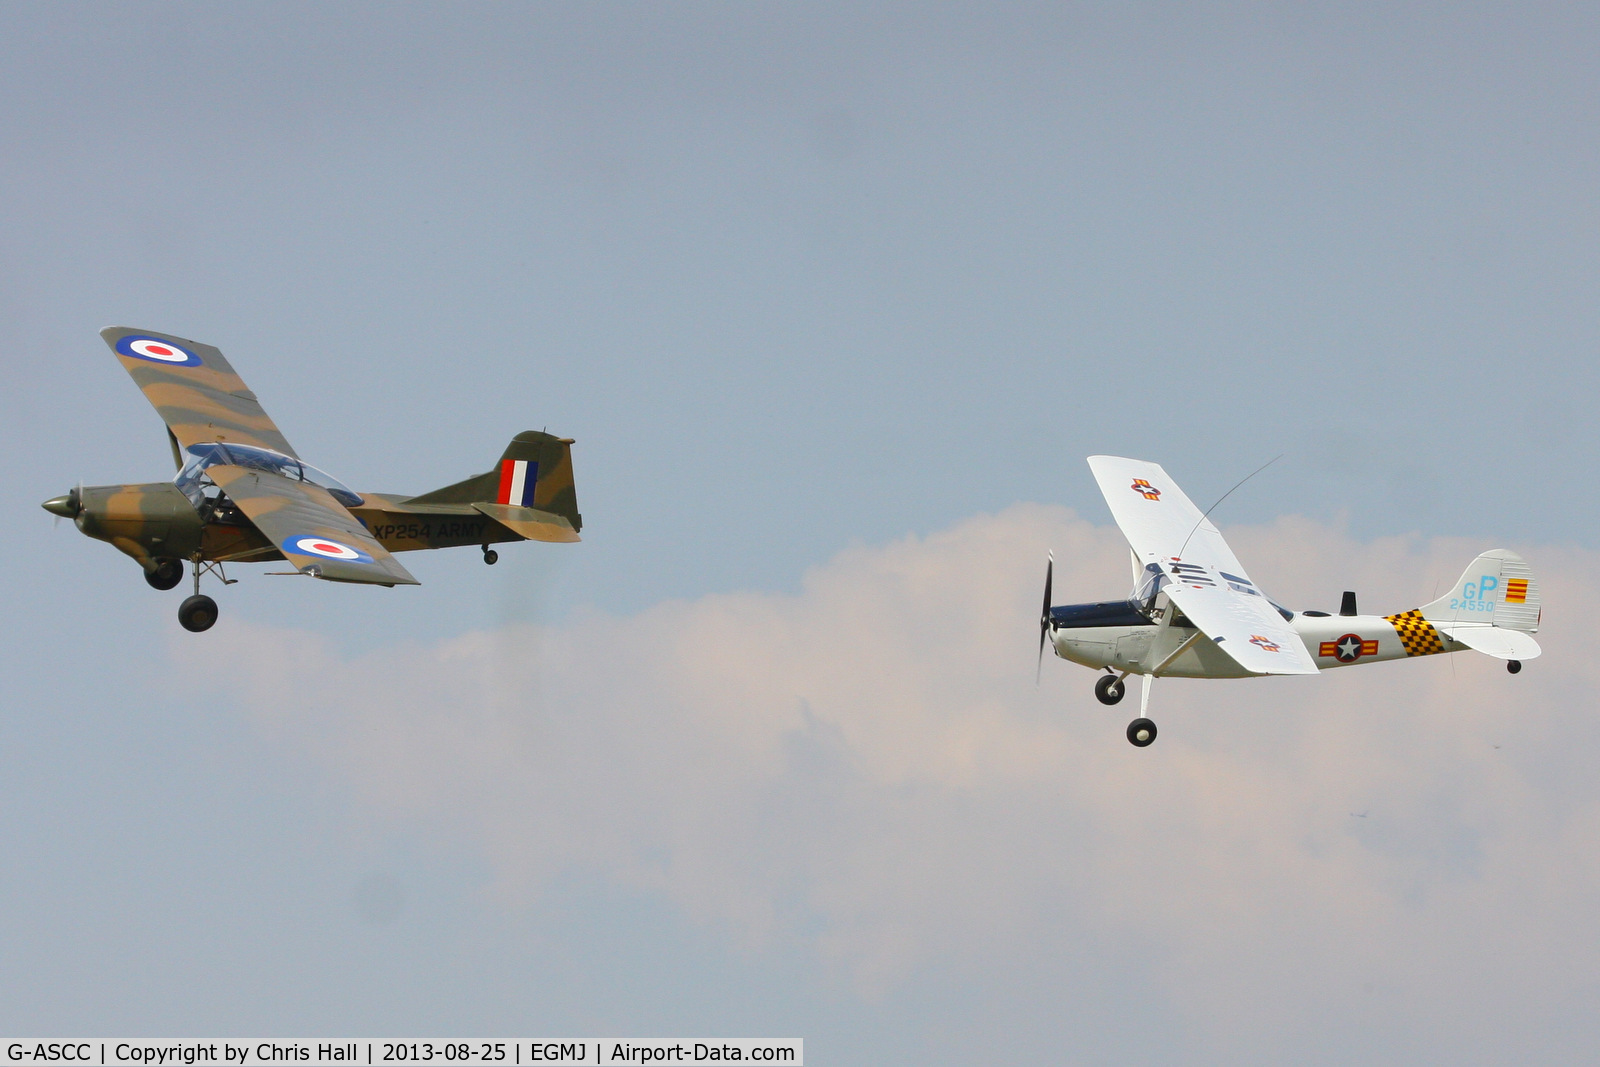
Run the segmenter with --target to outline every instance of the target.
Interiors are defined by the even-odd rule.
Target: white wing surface
[[[1163,577],[1160,588],[1194,625],[1246,670],[1260,674],[1318,674],[1318,669],[1295,631],[1253,583],[1219,532],[1158,464],[1119,457],[1093,456],[1087,460],[1118,526],[1143,564],[1157,567]]]

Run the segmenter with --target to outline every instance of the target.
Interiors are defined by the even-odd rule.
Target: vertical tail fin
[[[575,531],[581,529],[582,519],[577,507],[570,448],[574,441],[538,431],[526,431],[515,436],[493,470],[413,498],[408,502],[418,504],[481,504],[537,510],[559,516]]]
[[[1541,604],[1538,583],[1526,561],[1510,550],[1496,549],[1482,553],[1468,567],[1449,594],[1419,609],[1424,618],[1433,623],[1449,626],[1474,623],[1530,633],[1537,632],[1540,622]]]

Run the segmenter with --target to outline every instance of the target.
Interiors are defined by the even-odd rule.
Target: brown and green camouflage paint
[[[416,497],[362,493],[363,503],[347,508],[320,486],[269,472],[219,463],[205,470],[234,507],[202,514],[184,493],[171,482],[82,488],[75,524],[86,534],[110,543],[149,569],[160,559],[251,562],[287,559],[299,570],[330,580],[412,585],[416,581],[391,555],[396,552],[524,540],[577,541],[582,520],[577,508],[569,439],[529,430],[515,437],[500,460],[524,461],[536,472],[530,508],[497,501],[501,468]],[[296,453],[218,349],[183,338],[123,327],[103,329],[102,336],[167,423],[177,461],[180,447],[217,442],[266,448],[297,459]],[[292,538],[327,538],[363,552],[369,560],[349,562],[292,551]]]
[[[297,458],[295,451],[218,348],[179,337],[125,327],[108,327],[100,333],[138,386],[165,421],[172,434],[184,448],[196,443],[222,441],[265,447]],[[129,337],[163,339],[191,352],[198,358],[198,365],[175,365],[129,355],[117,347]]]

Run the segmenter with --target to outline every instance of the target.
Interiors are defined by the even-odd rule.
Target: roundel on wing
[[[365,563],[373,563],[373,556],[356,548],[333,539],[317,536],[304,535],[288,539],[282,547],[285,552],[306,555],[312,555],[334,560]]]
[[[128,335],[116,341],[115,350],[120,354],[153,362],[176,366],[199,366],[202,362],[196,354],[168,339],[141,335]]]

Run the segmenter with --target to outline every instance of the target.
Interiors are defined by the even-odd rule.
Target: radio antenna
[[[1210,514],[1213,511],[1235,491],[1256,475],[1282,458],[1284,454],[1280,454],[1252,472],[1222,495],[1215,503],[1205,511],[1180,548],[1179,558],[1181,558],[1188,542]]]

